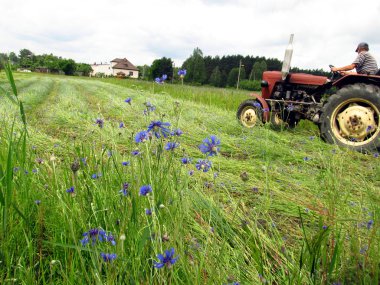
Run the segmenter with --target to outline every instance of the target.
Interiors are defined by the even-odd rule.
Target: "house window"
[[[129,74],[129,76],[133,76],[133,71],[130,71]]]

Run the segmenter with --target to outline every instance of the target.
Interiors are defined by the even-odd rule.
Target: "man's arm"
[[[352,64],[342,67],[333,67],[332,66],[331,71],[335,72],[344,71],[354,70],[352,69],[356,68],[356,65],[358,64],[353,63]]]

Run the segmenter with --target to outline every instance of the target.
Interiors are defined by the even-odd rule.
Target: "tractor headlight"
[[[265,87],[264,88],[269,86],[269,84],[266,80],[262,80],[261,83],[261,87]]]

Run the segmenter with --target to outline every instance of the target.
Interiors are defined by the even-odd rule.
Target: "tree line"
[[[186,69],[187,71],[184,81],[190,84],[197,85],[211,85],[217,87],[236,87],[238,79],[241,87],[245,89],[250,89],[254,90],[260,88],[260,82],[264,71],[280,71],[282,66],[282,61],[275,58],[268,58],[256,56],[228,55],[220,57],[204,56],[201,49],[195,48],[192,53],[184,62],[181,67],[174,67],[172,59],[164,57],[159,59],[154,60],[151,66],[139,66],[140,72],[144,79],[152,80],[165,74],[168,76],[168,81],[176,81],[180,79],[176,72],[180,69]],[[300,72],[318,75],[328,76],[328,73],[320,69],[307,70],[309,69],[291,68],[291,72]]]
[[[175,67],[172,59],[167,57],[154,60],[151,65],[138,66],[140,78],[146,80],[154,80],[166,73],[168,82],[177,82],[181,80],[178,74],[178,69],[186,69],[187,72],[183,82],[194,85],[209,85],[217,87],[235,87],[239,79],[239,86],[244,89],[255,90],[260,89],[260,83],[263,71],[281,70],[282,65],[282,61],[275,58],[269,58],[249,55],[245,56],[240,55],[210,56],[204,56],[202,50],[197,47],[181,66]],[[14,68],[29,69],[27,70],[51,73],[63,73],[67,75],[81,75],[88,76],[92,70],[89,64],[81,63],[77,63],[72,59],[67,59],[50,54],[37,55],[27,49],[22,49],[18,54],[11,52],[8,54],[4,53],[0,53],[0,70],[3,68],[2,64],[6,61],[10,61]],[[294,67],[290,72],[302,72],[317,75],[328,76],[328,73],[320,69],[315,69],[311,70]]]
[[[66,75],[79,75],[88,76],[92,70],[91,66],[89,64],[81,63],[77,63],[72,59],[68,59],[56,56],[52,54],[48,54],[36,55],[31,51],[27,49],[21,49],[18,55],[14,52],[10,52],[9,54],[4,53],[0,53],[0,71],[3,67],[3,63],[9,61],[12,63],[13,68],[27,69],[28,70],[49,73],[63,73]]]

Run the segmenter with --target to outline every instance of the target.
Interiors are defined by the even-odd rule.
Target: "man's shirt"
[[[358,55],[356,59],[354,60],[353,64],[356,64],[356,69],[357,73],[361,74],[365,74],[372,75],[377,73],[378,69],[377,63],[374,57],[367,51],[363,51],[358,54]]]

